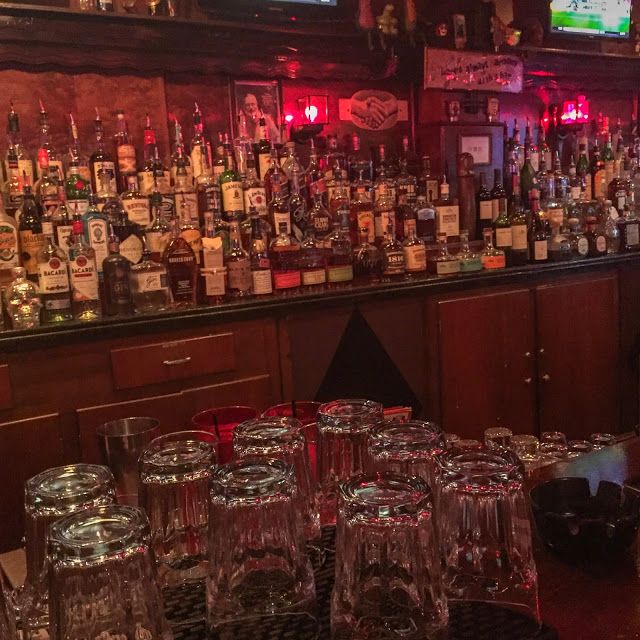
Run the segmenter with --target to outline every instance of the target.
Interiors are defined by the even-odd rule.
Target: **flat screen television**
[[[571,34],[620,38],[625,38],[629,36],[631,21],[631,0],[552,0],[550,5],[551,15],[551,33],[572,35]]]

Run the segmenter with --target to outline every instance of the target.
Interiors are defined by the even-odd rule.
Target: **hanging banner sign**
[[[522,92],[523,84],[523,64],[521,59],[514,55],[488,54],[473,52],[447,50],[425,47],[424,60],[424,89],[432,88],[450,90],[467,90],[518,93]]]

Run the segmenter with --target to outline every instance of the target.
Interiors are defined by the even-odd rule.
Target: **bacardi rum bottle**
[[[77,215],[73,223],[73,242],[69,250],[69,268],[72,300],[71,305],[73,318],[82,321],[87,321],[99,319],[101,315],[101,305],[99,297],[99,285],[98,274],[95,259],[95,251],[85,242],[82,221]]]
[[[37,257],[38,277],[38,286],[43,305],[42,314],[43,323],[54,323],[72,320],[68,262],[65,255],[54,242],[53,225],[50,221],[43,221],[42,228],[44,243]]]

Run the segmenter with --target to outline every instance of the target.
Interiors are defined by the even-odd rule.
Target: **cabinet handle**
[[[544,382],[548,382],[551,379],[549,374],[543,374],[541,377],[541,378]]]
[[[180,358],[173,360],[164,360],[162,365],[171,366],[185,364],[190,362],[191,360],[191,356],[187,356],[187,357]]]
[[[524,378],[524,383],[528,385],[531,384],[532,380],[531,376],[526,378]]]

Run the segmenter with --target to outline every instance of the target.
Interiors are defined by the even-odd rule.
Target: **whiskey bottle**
[[[588,257],[599,257],[606,256],[608,250],[606,236],[600,229],[596,217],[590,215],[585,217],[585,226],[586,224],[585,236],[589,244],[589,248]]]
[[[535,188],[531,193],[530,201],[531,213],[531,223],[528,242],[529,246],[529,261],[535,263],[544,263],[548,261],[548,233],[546,227],[546,222],[540,209],[539,198],[539,192]]]
[[[101,174],[106,175],[106,184],[108,193],[114,195],[117,193],[115,163],[113,157],[107,150],[105,145],[103,124],[98,110],[96,107],[96,117],[94,121],[94,129],[96,141],[96,148],[90,157],[89,163],[91,172],[91,181],[94,192],[97,193],[102,187],[102,183]]]
[[[440,187],[440,198],[435,202],[436,220],[436,233],[444,232],[449,237],[455,237],[459,236],[460,225],[459,206],[450,196],[449,184],[448,184],[445,170]]]
[[[395,179],[397,200],[398,205],[402,205],[407,204],[408,201],[414,201],[417,194],[417,179],[409,173],[407,156],[403,153],[399,160],[399,172]]]
[[[200,161],[202,170],[196,181],[196,190],[198,217],[198,222],[202,228],[206,215],[215,211],[220,211],[221,207],[221,194],[219,181],[214,178],[212,169],[207,152],[201,156]]]
[[[230,223],[230,247],[225,256],[225,262],[227,269],[227,294],[231,297],[243,297],[251,295],[252,289],[252,278],[249,254],[243,249],[240,234],[239,224],[235,222]]]
[[[349,236],[349,210],[346,208],[339,212],[340,222],[336,221],[333,224],[333,229],[325,242],[328,254],[327,267],[327,283],[330,288],[336,288],[343,287],[352,283],[354,277],[353,266],[352,246]]]
[[[48,114],[41,99],[40,102],[40,112],[39,116],[40,130],[40,148],[46,151],[48,159],[48,166],[51,177],[56,179],[59,182],[63,182],[65,175],[62,160],[58,155],[51,140],[50,132],[50,128],[48,120]],[[43,169],[40,163],[38,168]]]
[[[494,218],[493,214],[494,208],[494,199],[486,184],[486,174],[483,172],[480,173],[480,186],[477,195],[478,223],[478,228],[481,233],[486,228],[491,227]],[[497,213],[498,205],[497,200],[496,199],[495,207]]]
[[[596,139],[595,144],[592,150],[592,156],[590,165],[591,187],[591,199],[606,198],[606,188],[607,184],[606,179],[605,160],[601,158],[598,144]]]
[[[167,309],[170,305],[170,300],[167,271],[164,265],[152,259],[151,252],[145,247],[141,262],[131,267],[130,274],[130,283],[134,307],[137,313],[151,313]]]
[[[315,201],[317,194],[321,199],[324,207],[328,206],[326,185],[324,173],[319,165],[317,153],[314,144],[313,140],[311,140],[311,145],[309,163],[305,175],[306,181],[307,195],[310,208]]]
[[[60,182],[55,172],[51,172],[49,168],[49,158],[46,149],[40,148],[38,154],[38,164],[40,171],[40,177],[34,187],[36,198],[39,202],[42,208],[44,217],[49,218],[55,215],[60,204],[59,191]]]
[[[53,237],[53,224],[48,221],[42,221],[42,231],[44,238],[44,243],[37,256],[38,279],[38,286],[43,306],[42,311],[42,323],[54,323],[72,320],[69,277],[68,262],[67,258],[54,242]]]
[[[251,219],[252,229],[252,238],[250,250],[250,258],[252,282],[252,291],[253,295],[268,295],[272,293],[273,289],[271,267],[267,246],[264,240],[261,227],[261,219],[254,215]]]
[[[313,227],[317,239],[322,242],[329,238],[328,237],[332,228],[332,219],[324,204],[322,191],[315,191],[313,198],[313,203],[308,215],[309,215],[309,225]]]
[[[172,237],[163,255],[163,263],[167,271],[173,306],[182,307],[195,306],[197,298],[197,281],[198,267],[195,255],[189,243],[182,237],[178,220],[174,218],[171,223],[172,229]]]
[[[32,192],[28,176],[23,173],[24,192],[22,205],[18,212],[17,217],[19,221],[18,227],[21,261],[29,279],[37,283],[38,279],[38,255],[44,244],[44,238],[41,219],[42,211]]]
[[[634,196],[632,192],[630,202],[626,203],[624,208],[622,217],[618,218],[617,223],[619,231],[619,238],[620,250],[624,252],[637,251],[640,247],[640,221],[635,213]]]
[[[119,186],[121,191],[125,191],[127,188],[129,176],[137,176],[137,168],[136,151],[131,137],[128,130],[128,126],[124,111],[118,110],[116,113],[117,120],[116,125],[116,133],[114,138],[118,168]]]
[[[344,172],[340,165],[336,162],[332,170],[330,181],[327,185],[328,199],[329,203],[328,210],[333,219],[339,210],[344,207],[349,208],[350,198],[350,190],[348,181],[344,177]]]
[[[301,285],[300,256],[300,246],[297,240],[290,235],[287,231],[287,226],[286,222],[279,222],[278,235],[271,241],[269,249],[269,255],[272,267],[272,271],[274,291],[281,294],[288,294],[297,291]]]
[[[416,202],[416,234],[426,243],[435,243],[436,239],[435,214],[435,208],[433,204],[427,200],[425,196],[419,195]]]
[[[190,147],[191,151],[190,158],[192,170],[193,180],[196,181],[203,171],[202,158],[209,155],[203,132],[203,117],[197,102],[195,102],[193,116],[193,136]]]
[[[150,116],[146,113],[146,122],[143,134],[144,146],[143,154],[144,160],[144,164],[138,173],[139,191],[146,196],[150,196],[156,187],[161,194],[168,195],[171,191],[171,178],[169,170],[165,167],[160,157],[157,141],[156,132],[152,125]]]
[[[18,229],[14,218],[6,213],[4,207],[0,202],[0,271],[1,275],[0,280],[5,283],[7,279],[3,276],[8,273],[10,269],[20,266],[20,258],[18,238]]]
[[[498,212],[498,216],[493,223],[493,231],[495,239],[495,248],[503,252],[507,261],[510,261],[510,254],[513,241],[512,234],[512,228],[506,205],[506,200],[500,200],[500,208]],[[483,239],[484,237],[484,229],[483,231]]]
[[[404,251],[402,245],[396,240],[392,224],[388,223],[381,246],[381,250],[383,259],[383,266],[382,277],[383,281],[404,280],[406,268]]]
[[[592,198],[592,186],[589,166],[589,162],[587,157],[586,144],[582,143],[579,146],[579,157],[576,166],[576,174],[581,183],[581,193],[585,193],[585,199],[589,202]],[[572,197],[576,200],[580,199],[580,195],[576,191],[572,191]]]
[[[431,173],[430,157],[427,155],[422,156],[422,170],[417,182],[417,188],[418,194],[426,197],[428,202],[434,202],[438,197],[438,181],[437,177]]]
[[[71,289],[71,310],[74,319],[81,321],[88,321],[100,319],[101,314],[101,305],[99,297],[99,281],[95,258],[95,251],[85,242],[82,221],[79,215],[75,215],[73,223],[73,241],[69,251],[69,273]]]
[[[305,231],[304,237],[300,245],[300,257],[301,283],[304,291],[318,291],[323,289],[327,281],[327,252],[322,241],[319,241],[316,237],[315,229],[310,225]]]
[[[303,196],[300,189],[300,170],[297,166],[293,166],[289,179],[290,189],[290,194],[288,204],[290,219],[292,223],[294,232],[297,237],[302,236],[310,223],[310,214],[306,200]]]
[[[272,165],[272,147],[270,143],[268,129],[265,118],[260,118],[258,122],[258,135],[259,139],[255,147],[255,154],[258,170],[259,177],[266,183],[267,178],[267,174]]]
[[[371,159],[368,155],[362,152],[360,138],[358,134],[353,134],[351,138],[351,152],[347,159],[349,178],[352,183],[357,181],[362,180],[371,185],[373,177],[373,169]]]
[[[396,224],[398,239],[402,241],[408,238],[411,232],[417,235],[417,198],[415,191],[406,195],[403,202],[398,204],[396,208]]]
[[[493,233],[491,229],[484,229],[483,232],[484,247],[480,255],[483,268],[486,269],[497,269],[506,267],[506,262],[505,251],[499,248],[494,247],[493,242]]]
[[[73,210],[77,210],[81,216],[85,214],[89,206],[90,182],[81,175],[79,162],[73,150],[70,150],[71,158],[67,178],[64,184],[66,199],[69,207]]]
[[[457,258],[449,253],[447,243],[447,236],[445,232],[441,232],[437,234],[438,246],[438,253],[433,262],[433,270],[436,275],[443,277],[455,276],[459,274],[461,268],[460,263]]]
[[[415,229],[410,228],[408,235],[402,244],[405,258],[406,273],[408,277],[420,275],[426,272],[427,264],[425,243],[416,236]]]
[[[373,206],[368,182],[364,179],[364,171],[361,170],[355,183],[350,204],[350,226],[352,241],[355,244],[358,240],[361,229],[366,227],[368,236],[368,242],[373,243],[376,237]]]
[[[189,157],[185,152],[184,140],[182,132],[182,128],[177,119],[174,122],[174,137],[172,154],[171,159],[170,177],[172,186],[176,187],[176,174],[178,169],[178,165],[183,166],[187,177],[186,181],[188,185],[193,186],[193,176],[192,169]],[[178,161],[180,158],[180,164]]]
[[[24,173],[28,176],[30,186],[34,184],[34,169],[32,160],[24,146],[23,147],[19,121],[19,117],[15,110],[12,102],[10,102],[7,130],[8,146],[5,164],[5,176],[8,178],[10,174],[10,162],[17,162],[17,174],[20,181],[20,190],[22,191],[23,186],[22,179]]]
[[[264,183],[266,198],[267,202],[271,203],[274,197],[274,189],[277,182],[280,196],[285,201],[288,195],[288,181],[286,175],[279,165],[277,151],[273,146],[270,153],[270,165],[264,176],[260,176]],[[276,225],[275,229],[279,228]]]
[[[528,229],[526,214],[523,208],[518,185],[516,184],[515,190],[510,202],[510,207],[508,219],[511,230],[511,247],[507,259],[508,266],[521,266],[527,264],[529,260]]]
[[[388,190],[388,185],[386,181],[380,181],[376,186],[376,196],[374,208],[375,242],[381,247],[387,238],[387,231],[390,224],[394,230],[394,236],[395,238],[396,220],[396,213],[395,202],[392,195]]]
[[[121,202],[124,210],[129,220],[144,229],[150,226],[151,220],[150,202],[148,197],[140,193],[138,186],[138,177],[134,174],[129,174],[126,179],[127,183],[127,187],[125,191],[121,196]]]
[[[273,230],[279,230],[282,223],[286,225],[287,234],[291,234],[291,217],[288,203],[283,192],[283,175],[279,170],[272,172],[269,177],[270,185],[270,190],[272,197],[268,205],[269,215],[269,221],[270,225]]]
[[[391,176],[390,166],[386,158],[386,149],[384,144],[380,144],[378,148],[379,163],[376,171],[377,175],[374,185],[374,203],[380,197],[383,187],[386,194],[391,200],[395,206],[397,199],[397,186],[396,182]]]
[[[562,170],[559,152],[557,150],[555,153],[553,165],[553,172],[555,184],[555,194],[556,198],[562,205],[566,205],[570,197],[570,180],[569,176],[565,175]]]
[[[95,251],[95,258],[96,266],[99,278],[102,279],[103,275],[103,263],[109,254],[108,240],[109,234],[108,217],[97,208],[97,197],[90,193],[88,209],[82,217],[83,226],[85,238],[89,245]]]
[[[576,218],[569,218],[568,223],[570,231],[569,232],[568,237],[573,257],[580,259],[588,256],[589,248],[588,240],[580,227],[580,221]]]
[[[3,183],[2,196],[5,210],[7,214],[15,216],[22,203],[23,193],[23,184],[22,175],[19,168],[19,163],[15,149],[10,147],[7,152],[6,169],[7,180]]]
[[[246,174],[243,183],[243,195],[245,212],[248,212],[251,207],[255,208],[258,215],[262,217],[268,216],[268,204],[264,184],[257,174],[254,157],[248,156],[246,162]]]
[[[232,149],[228,147],[225,151],[225,156],[226,170],[220,175],[219,182],[221,191],[222,207],[226,220],[231,221],[239,214],[244,214],[244,202],[242,180],[235,168],[235,161]]]
[[[328,181],[333,179],[335,173],[334,170],[337,166],[341,177],[344,181],[348,181],[347,160],[345,154],[339,150],[337,136],[333,135],[327,135],[327,152],[324,157],[323,166],[325,173],[325,179]]]
[[[175,209],[179,214],[180,219],[183,220],[183,211],[193,223],[198,223],[199,219],[196,192],[193,183],[192,177],[187,169],[187,158],[179,147],[176,162],[174,179],[175,201]]]
[[[201,266],[203,262],[202,253],[203,249],[202,240],[202,234],[199,226],[191,217],[191,211],[185,200],[182,200],[177,203],[179,212],[179,224],[180,236],[188,243],[192,250],[196,260],[197,267]]]
[[[379,282],[381,279],[383,266],[382,253],[375,245],[369,241],[369,231],[368,227],[364,226],[360,229],[359,242],[354,249],[353,256],[354,282],[357,284],[369,284]]]
[[[215,148],[215,157],[212,163],[213,175],[219,185],[219,177],[226,169],[226,165],[224,157],[225,155],[225,139],[222,133],[219,131],[217,144]]]
[[[145,232],[145,246],[149,253],[151,261],[158,263],[162,261],[162,257],[167,246],[171,238],[171,231],[170,226],[167,222],[162,205],[162,195],[158,190],[154,190],[150,199],[150,204],[152,215],[152,222]]]
[[[460,235],[460,240],[461,248],[456,257],[459,263],[461,273],[476,272],[482,270],[483,267],[480,255],[471,251],[469,244],[469,235],[467,230],[461,230]]]
[[[130,276],[131,262],[119,254],[119,243],[118,238],[115,234],[111,233],[108,244],[109,254],[103,263],[104,293],[104,312],[107,316],[132,314],[134,310],[130,285]]]

